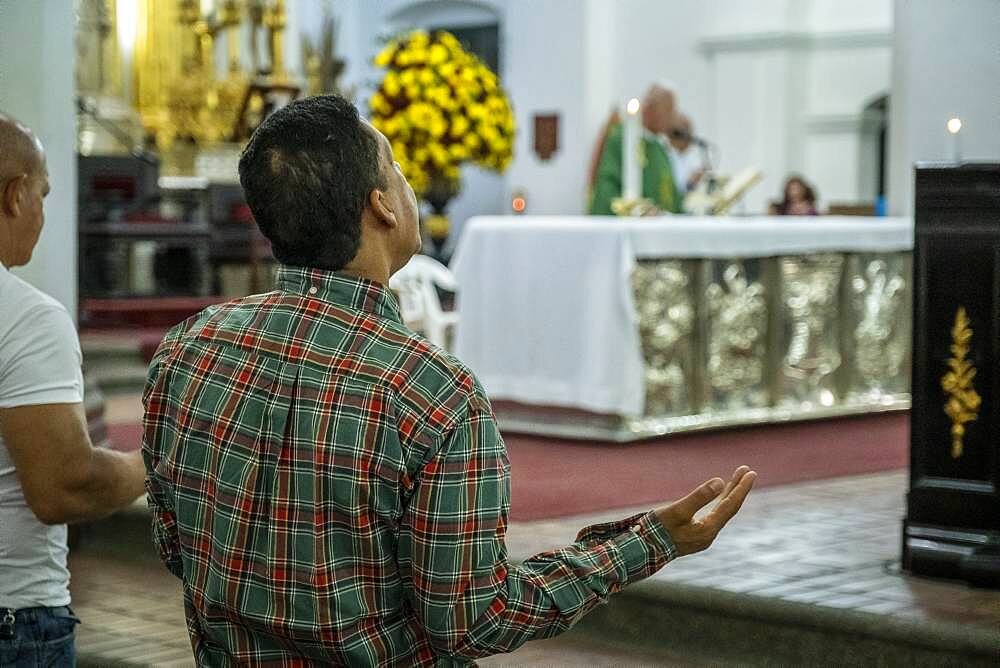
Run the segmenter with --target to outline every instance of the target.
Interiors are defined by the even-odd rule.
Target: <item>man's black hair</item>
[[[355,106],[340,96],[324,95],[295,101],[269,115],[253,134],[240,159],[239,174],[246,200],[261,231],[271,242],[275,257],[284,264],[330,270],[339,270],[353,259],[360,245],[362,211],[371,190],[384,187],[380,166],[378,141],[371,130],[365,127]]]

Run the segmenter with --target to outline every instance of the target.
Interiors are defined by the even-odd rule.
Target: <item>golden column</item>
[[[286,82],[287,74],[284,68],[283,45],[283,33],[287,22],[284,0],[273,0],[264,11],[263,21],[268,30],[268,43],[271,61],[271,77],[274,82]]]
[[[240,7],[237,0],[224,0],[219,7],[219,22],[226,35],[228,55],[228,69],[230,73],[241,72],[240,29],[241,25],[240,16]]]

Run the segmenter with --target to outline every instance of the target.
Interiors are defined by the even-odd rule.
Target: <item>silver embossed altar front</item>
[[[583,217],[481,217],[468,221],[452,267],[459,283],[456,353],[482,380],[505,430],[622,441],[686,430],[901,409],[909,406],[911,220],[878,218],[707,218],[686,216],[651,219]]]

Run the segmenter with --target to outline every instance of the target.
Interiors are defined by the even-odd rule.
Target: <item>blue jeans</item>
[[[68,607],[49,608],[37,607],[11,611],[0,608],[0,666],[15,668],[72,667],[76,665],[75,655],[74,630],[79,620]]]

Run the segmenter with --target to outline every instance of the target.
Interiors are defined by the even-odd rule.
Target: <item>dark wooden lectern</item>
[[[911,429],[911,475],[903,533],[903,567],[913,573],[958,578],[983,586],[1000,587],[1000,164],[920,165],[916,167],[915,214],[913,363]]]

